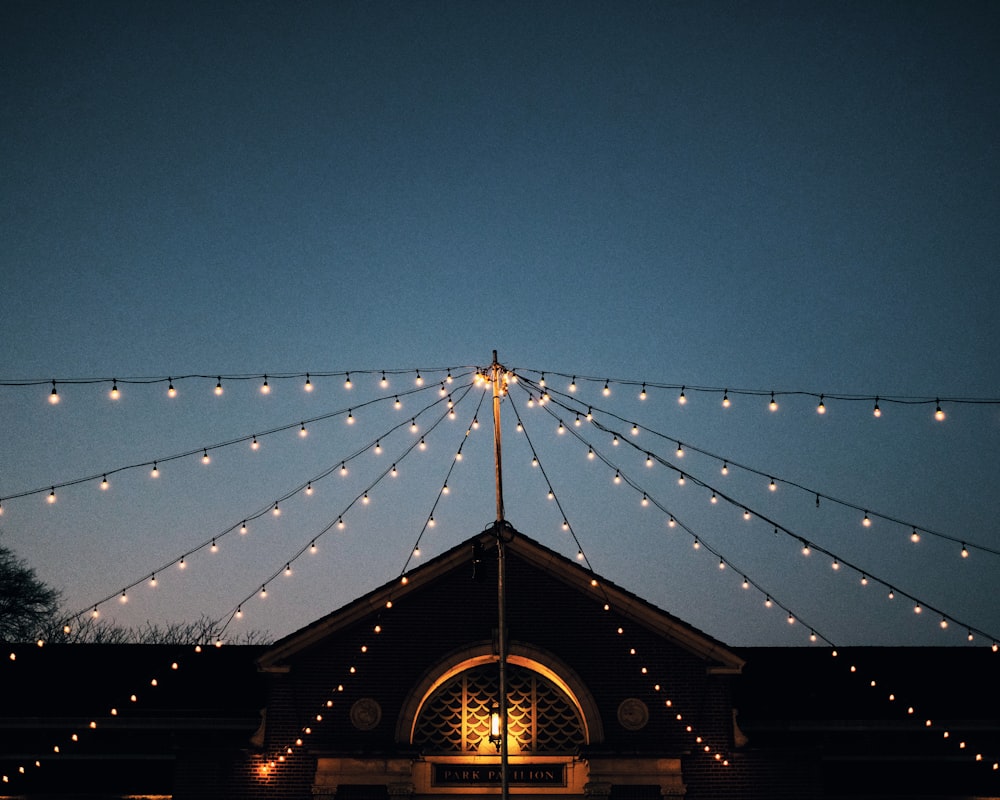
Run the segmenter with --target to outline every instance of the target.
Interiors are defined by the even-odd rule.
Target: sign
[[[436,786],[501,786],[501,764],[488,765],[434,764],[432,784]],[[543,763],[545,764],[518,764],[509,766],[508,784],[512,786],[565,786],[565,764]]]

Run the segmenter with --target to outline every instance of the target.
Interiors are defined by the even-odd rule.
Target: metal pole
[[[502,800],[509,800],[509,758],[507,736],[508,716],[506,676],[507,656],[507,638],[505,612],[506,601],[505,594],[505,551],[504,538],[506,534],[502,490],[500,406],[501,389],[500,382],[501,368],[497,360],[497,353],[494,349],[492,369],[494,433],[497,515],[495,526],[497,545],[498,571],[497,589],[498,597],[498,684],[500,727],[501,793]]]

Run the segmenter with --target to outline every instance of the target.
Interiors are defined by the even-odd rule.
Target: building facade
[[[599,800],[854,797],[986,798],[1000,796],[1000,780],[991,763],[1000,744],[1000,705],[993,681],[1000,658],[986,649],[865,649],[835,658],[823,648],[750,648],[738,652],[523,535],[507,529],[489,530],[266,648],[223,647],[192,655],[189,647],[119,653],[120,680],[96,680],[101,693],[160,671],[163,678],[137,702],[127,697],[113,715],[89,694],[76,692],[69,706],[48,700],[10,704],[0,714],[0,757],[13,797],[317,798],[323,800],[444,800],[501,794],[499,730],[498,532],[504,553],[508,791],[521,800],[588,798]],[[898,691],[923,697],[937,719],[926,725],[884,700],[841,659],[859,656],[864,674],[903,675]],[[51,682],[75,650],[22,653],[10,676],[24,691],[47,670]],[[69,745],[66,738],[85,713],[93,715],[97,727]],[[974,692],[948,694],[949,672]],[[87,650],[96,670],[104,651]],[[53,739],[63,742],[62,753],[46,750]],[[987,754],[978,762],[970,756],[973,746]]]

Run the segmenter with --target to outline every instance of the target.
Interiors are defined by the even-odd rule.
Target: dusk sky
[[[103,617],[131,625],[246,612],[229,627],[285,635],[475,534],[495,519],[490,390],[470,385],[493,355],[521,377],[502,406],[506,516],[519,530],[571,558],[581,546],[593,570],[728,644],[808,644],[810,628],[834,644],[952,644],[985,644],[1000,636],[1000,477],[1000,342],[996,334],[1000,296],[1000,5],[994,2],[299,2],[4,2],[0,4],[0,383],[0,541],[63,593],[68,611],[100,604]],[[529,405],[543,373],[553,399]],[[453,420],[438,389],[450,369]],[[267,513],[237,528],[281,498],[281,517]]]

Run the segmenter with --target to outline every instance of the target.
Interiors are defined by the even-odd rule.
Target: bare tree
[[[133,644],[202,644],[213,643],[224,636],[221,622],[204,615],[192,622],[171,622],[160,624],[148,621],[140,626],[122,626],[110,621],[85,617],[65,625],[54,618],[41,638],[54,643]],[[268,644],[272,639],[266,631],[250,630],[241,633],[236,640],[224,639],[231,644]]]
[[[0,545],[0,641],[11,642],[33,641],[58,617],[61,595],[59,591],[47,585],[37,577],[34,570],[21,560],[7,547]]]

